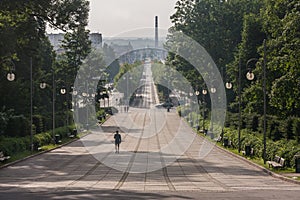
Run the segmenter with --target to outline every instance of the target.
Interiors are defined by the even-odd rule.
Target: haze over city
[[[135,29],[148,28],[154,28],[154,17],[159,15],[159,28],[167,30],[172,25],[171,23],[170,16],[176,12],[174,8],[177,0],[154,0],[150,1],[146,0],[112,0],[108,1],[104,0],[90,0],[90,4],[89,23],[88,28],[93,32],[97,32],[102,33],[103,37],[109,37],[116,36],[124,32],[131,31]],[[153,36],[153,32],[146,34],[142,31],[138,31],[138,35],[127,35],[130,36]],[[160,36],[165,36],[167,31],[160,31]]]

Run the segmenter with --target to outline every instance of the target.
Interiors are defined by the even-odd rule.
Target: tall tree
[[[16,110],[16,114],[23,113],[29,116],[30,86],[30,67],[32,62],[33,73],[34,99],[34,111],[41,111],[45,104],[50,103],[49,98],[44,98],[42,94],[38,90],[41,79],[50,83],[52,70],[51,69],[55,63],[55,57],[49,41],[46,35],[46,26],[48,25],[53,28],[59,29],[68,33],[67,35],[72,35],[73,40],[69,41],[70,43],[76,41],[81,45],[80,48],[88,48],[90,43],[87,37],[83,37],[85,40],[74,40],[78,38],[82,35],[86,36],[88,32],[85,28],[87,21],[89,9],[89,2],[85,0],[71,0],[67,1],[53,0],[19,0],[15,1],[5,0],[1,0],[0,7],[0,68],[1,76],[0,93],[2,97],[0,103],[0,107],[6,106],[6,110],[12,108]],[[12,66],[12,62],[15,67],[16,79],[14,82],[8,82],[4,76]],[[86,56],[86,52],[77,52],[81,61]]]

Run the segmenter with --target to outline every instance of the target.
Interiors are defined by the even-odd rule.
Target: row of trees
[[[239,65],[241,65],[242,77],[241,87],[242,89],[242,112],[251,115],[262,115],[263,107],[262,74],[263,54],[263,41],[266,40],[267,64],[267,84],[266,88],[267,96],[267,114],[275,117],[269,117],[270,125],[274,118],[282,120],[289,116],[300,117],[300,70],[299,66],[300,60],[299,53],[300,33],[300,6],[298,0],[265,0],[261,1],[257,0],[250,1],[246,0],[178,0],[175,7],[176,13],[170,17],[173,23],[168,40],[171,41],[175,31],[179,31],[187,35],[196,41],[204,47],[212,57],[223,77],[223,84],[229,81],[233,84],[233,90],[227,90],[227,99],[229,103],[229,111],[234,113],[238,112],[237,100],[238,92],[238,77]],[[172,65],[175,69],[183,74],[191,83],[194,89],[197,90],[204,85],[203,78],[195,71],[194,67],[180,56],[173,54],[169,54],[168,59],[168,64]],[[246,74],[249,69],[246,68],[246,63],[250,58],[255,58],[259,61],[249,63],[249,67],[251,67],[256,75],[254,81],[251,82],[246,79]]]
[[[29,122],[30,116],[30,99],[33,94],[33,105],[34,122],[37,133],[51,128],[52,102],[52,94],[53,88],[58,94],[60,88],[64,87],[68,90],[65,96],[60,95],[56,95],[56,116],[58,126],[64,125],[65,119],[69,118],[69,112],[65,112],[72,106],[68,103],[71,98],[70,93],[78,70],[83,61],[91,51],[91,43],[89,39],[89,32],[86,28],[88,22],[89,2],[85,0],[72,0],[68,1],[52,0],[20,0],[16,1],[6,0],[2,0],[0,6],[0,84],[0,112],[1,118],[0,122],[1,130],[1,134],[10,135],[28,135],[30,128]],[[47,26],[65,32],[62,44],[64,51],[62,54],[56,55],[48,39],[46,32]],[[9,70],[14,70],[16,77],[15,81],[10,82],[6,79],[6,75]],[[38,85],[43,82],[47,83],[47,87],[43,91]],[[32,74],[33,79],[33,93],[30,90],[31,83],[30,78]],[[18,128],[15,125],[12,131],[12,125],[21,124],[25,125]],[[32,73],[29,67],[32,66]]]

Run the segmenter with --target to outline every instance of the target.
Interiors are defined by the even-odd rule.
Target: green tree
[[[1,74],[6,74],[8,70],[12,67],[11,60],[15,66],[16,80],[13,82],[9,82],[3,77],[0,78],[0,93],[2,97],[0,101],[0,106],[5,106],[9,109],[14,109],[16,115],[24,114],[28,119],[30,112],[30,65],[33,69],[33,93],[34,113],[41,113],[46,114],[50,111],[48,103],[51,103],[51,91],[45,92],[40,91],[39,84],[42,80],[51,83],[51,77],[52,70],[57,63],[55,61],[55,55],[46,34],[46,25],[67,32],[72,35],[78,36],[82,33],[87,35],[86,29],[89,7],[89,2],[85,0],[72,0],[68,1],[50,0],[39,1],[37,0],[20,0],[16,1],[2,0],[0,6],[0,68]],[[86,39],[79,43],[84,48],[90,44]],[[83,58],[86,56],[81,52],[76,52]]]

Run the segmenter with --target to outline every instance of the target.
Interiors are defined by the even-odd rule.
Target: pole
[[[30,98],[30,127],[31,125],[30,132],[30,148],[32,152],[33,150],[33,132],[32,128],[33,120],[33,79],[32,70],[33,72],[32,67],[32,56],[30,59],[30,95],[31,93]]]
[[[127,108],[129,105],[129,100],[128,95],[129,97],[128,92],[128,82],[129,76],[127,72],[127,77],[126,78],[127,82],[126,85],[127,83],[126,90],[126,110],[127,112]]]
[[[199,93],[197,96],[198,109],[199,113],[197,115],[197,133],[200,129],[200,114],[201,116],[200,111],[201,113],[200,109],[200,106]]]
[[[202,95],[203,99],[203,134],[205,131],[205,98],[204,94],[202,94],[203,96]]]
[[[69,124],[69,111],[68,113],[69,109],[69,105],[68,107],[69,103],[68,105],[69,99],[69,91],[70,93],[69,88],[71,88],[67,85],[69,84],[66,84],[66,124],[68,128]]]
[[[239,54],[239,69],[238,84],[238,95],[239,111],[239,116],[238,131],[238,151],[240,154],[241,148],[241,59]]]
[[[266,61],[267,63],[266,56],[266,40],[263,41],[264,49],[264,56],[263,73],[263,91],[264,107],[264,118],[263,116],[264,121],[263,138],[263,156],[264,164],[266,164],[266,108],[267,110],[266,105]]]
[[[87,95],[86,100],[86,127],[88,131],[89,129],[88,119],[89,117],[88,108],[89,98],[88,83],[87,81],[86,84],[86,91]]]
[[[55,98],[56,92],[55,77],[55,72],[53,68],[52,71],[52,133],[53,141],[56,141],[54,140],[55,138]]]

